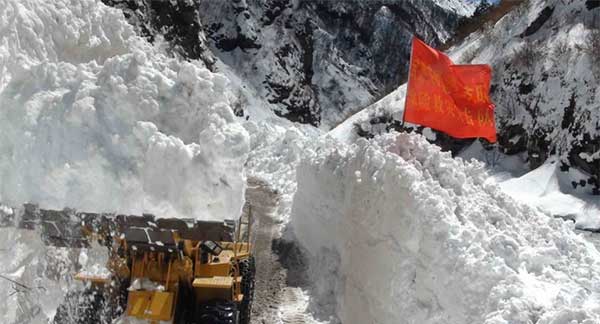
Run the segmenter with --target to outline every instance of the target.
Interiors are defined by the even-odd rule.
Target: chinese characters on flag
[[[428,46],[417,38],[413,36],[411,62],[404,116],[404,121],[429,127],[443,132],[457,138],[463,138],[482,137],[491,142],[496,142],[496,133],[494,115],[494,106],[489,97],[489,92],[491,76],[491,68],[487,65],[456,65],[444,54]]]

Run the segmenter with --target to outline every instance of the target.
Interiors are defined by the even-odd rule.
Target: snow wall
[[[154,47],[136,35],[119,10],[104,6],[99,0],[0,0],[0,202],[15,206],[28,202],[38,203],[47,208],[69,207],[91,211],[134,213],[148,212],[164,217],[193,217],[207,219],[233,218],[240,214],[245,186],[243,167],[248,151],[249,141],[247,132],[236,122],[229,104],[228,80],[224,76],[210,72],[199,61],[188,62],[166,56],[160,46]]]
[[[209,72],[200,62],[186,62],[166,56],[160,46],[152,46],[137,36],[120,11],[93,0],[0,0],[0,202],[17,207],[25,202],[39,203],[43,207],[60,209],[68,207],[89,211],[132,213],[150,212],[162,217],[192,217],[206,219],[234,218],[240,214],[245,186],[243,167],[249,148],[249,134],[236,122],[229,103],[228,81],[224,76]],[[93,262],[90,251],[45,246],[38,232],[0,227],[0,274],[5,277],[0,279],[0,323],[49,324],[66,292],[77,288],[71,277],[79,267]],[[13,284],[9,279],[24,285]]]
[[[345,324],[380,323],[486,323],[490,324],[543,323],[600,323],[600,255],[594,247],[579,236],[564,221],[551,218],[516,202],[501,192],[497,185],[488,180],[481,164],[463,162],[427,143],[423,137],[409,134],[395,134],[378,138],[371,142],[362,139],[352,146],[343,146],[331,138],[321,140],[301,163],[297,172],[298,187],[292,209],[292,223],[296,237],[307,252],[310,266],[309,275],[313,280],[316,303],[333,302],[338,318]]]

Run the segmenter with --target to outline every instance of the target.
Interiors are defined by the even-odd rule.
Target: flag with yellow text
[[[489,94],[491,75],[491,68],[487,65],[454,65],[448,56],[428,46],[417,38],[413,37],[411,63],[403,121],[429,127],[443,132],[457,138],[465,138],[482,137],[491,142],[496,142],[496,132],[494,116],[494,106],[490,99]]]

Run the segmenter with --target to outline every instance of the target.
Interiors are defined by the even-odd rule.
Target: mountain
[[[558,155],[565,171],[572,166],[590,174],[585,183],[577,184],[600,195],[600,157],[597,153],[600,148],[600,105],[598,100],[600,73],[600,10],[589,9],[583,1],[566,2],[560,1],[531,1],[530,6],[521,10],[525,15],[512,14],[499,21],[494,29],[486,31],[476,39],[471,39],[468,46],[462,46],[462,56],[472,62],[488,61],[493,65],[495,78],[492,88],[493,98],[496,104],[497,123],[500,131],[499,144],[504,152],[512,154],[527,152],[531,169],[539,166],[551,155]]]
[[[456,155],[479,158],[493,168],[504,168],[498,160],[517,161],[518,167],[512,162],[507,167],[516,177],[552,162],[556,168],[557,190],[578,197],[575,206],[585,206],[589,219],[595,210],[600,210],[591,195],[600,195],[600,102],[598,98],[600,91],[600,8],[591,1],[552,1],[531,0],[520,4],[500,17],[494,11],[479,18],[480,29],[447,51],[456,63],[477,63],[490,64],[493,69],[491,92],[496,108],[496,123],[499,137],[498,144],[494,145],[484,142],[473,144],[473,140],[454,140],[443,134],[427,129],[422,131],[430,140]],[[403,130],[402,117],[406,87],[402,86],[349,120],[332,132],[336,136],[345,140],[353,140],[358,136],[370,136],[392,130]],[[584,213],[573,208],[571,218]],[[566,216],[565,212],[553,210],[552,214]],[[476,145],[480,151],[476,155],[470,145]],[[555,167],[545,166],[544,175]],[[460,153],[468,149],[466,156]]]
[[[239,102],[236,112],[239,116],[257,117],[256,106],[266,106],[272,111],[293,121],[329,128],[334,126],[350,114],[366,106],[395,88],[406,79],[411,36],[415,34],[435,45],[439,45],[449,39],[460,18],[473,12],[475,5],[453,0],[419,0],[413,1],[393,0],[353,1],[306,0],[252,0],[218,1],[208,0],[188,1],[102,0],[107,4],[121,9],[140,34],[152,41],[164,38],[175,52],[187,58],[200,59],[211,69],[225,73],[233,80],[243,80],[239,85]]]
[[[600,10],[589,9],[583,1],[565,4],[561,1],[531,1],[521,5],[493,25],[487,25],[483,31],[474,34],[449,51],[455,62],[468,63],[486,63],[492,65],[494,77],[491,88],[492,98],[496,105],[496,119],[499,136],[499,148],[505,153],[511,155],[526,153],[530,169],[538,167],[551,155],[559,156],[565,170],[572,166],[589,173],[589,178],[577,186],[588,187],[590,194],[598,186],[599,170],[596,156],[600,145],[598,103],[596,96],[598,89],[598,29]],[[397,90],[368,110],[385,109],[378,114],[396,115],[392,119],[400,120],[404,97]]]
[[[106,1],[122,9],[110,7],[97,0],[0,0],[0,251],[1,323],[51,323],[61,304],[69,308],[85,285],[72,277],[80,269],[106,270],[108,251],[96,246],[72,249],[47,245],[48,233],[10,227],[21,220],[23,209],[9,207],[31,202],[46,207],[133,214],[153,213],[157,216],[220,220],[238,218],[244,205],[259,215],[255,248],[258,274],[255,303],[255,322],[323,324],[470,323],[501,324],[600,323],[600,252],[588,239],[573,229],[582,225],[580,215],[558,214],[545,210],[551,203],[569,211],[581,212],[598,222],[599,204],[585,168],[597,164],[598,90],[596,32],[598,1],[536,0],[502,3],[515,4],[462,22],[486,27],[466,38],[454,38],[449,53],[457,63],[491,63],[496,71],[493,92],[501,141],[496,146],[480,141],[458,142],[424,127],[410,133],[401,122],[406,85],[400,86],[405,37],[412,30],[435,45],[450,37],[450,30],[461,8],[445,9],[431,1],[326,2],[322,1]],[[350,101],[373,102],[377,96],[395,90],[330,131],[323,130],[354,108]],[[333,77],[339,83],[320,89]],[[121,317],[113,323],[138,322]],[[144,284],[145,288],[163,290],[162,286]],[[98,301],[99,293],[86,295]]]
[[[437,5],[450,11],[456,12],[459,16],[471,16],[473,13],[476,7],[482,1],[478,0],[466,0],[468,1],[460,0],[433,0]]]

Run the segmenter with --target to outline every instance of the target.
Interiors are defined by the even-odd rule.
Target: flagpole
[[[411,47],[409,65],[409,73],[407,83],[405,99],[405,103],[402,118],[402,126],[405,127],[405,121],[406,107],[408,100],[410,81],[411,71],[413,60],[414,40],[416,36],[413,33],[413,37],[411,40]]]

